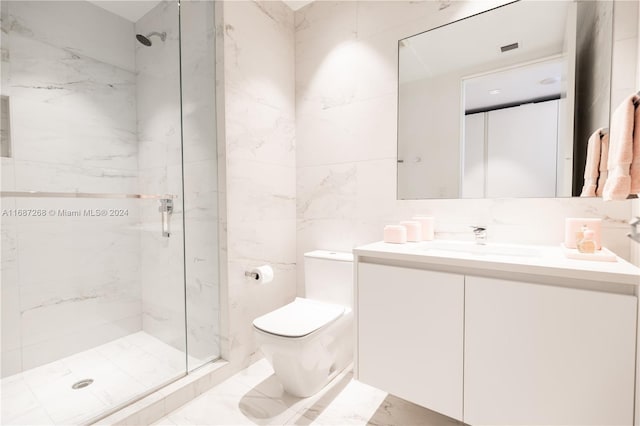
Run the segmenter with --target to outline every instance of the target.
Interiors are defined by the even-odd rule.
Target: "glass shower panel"
[[[183,74],[189,78],[183,78],[182,91],[183,113],[183,146],[185,221],[185,238],[187,325],[188,369],[191,370],[219,357],[219,289],[218,236],[218,204],[215,90],[215,44],[214,1],[189,1],[181,3],[182,46],[181,53]]]
[[[183,202],[179,43],[179,7],[177,2],[99,2],[100,6],[86,1],[2,1],[2,142],[1,175],[2,295],[1,423],[75,424],[88,422],[186,373]],[[143,35],[150,46],[140,43],[135,34]]]

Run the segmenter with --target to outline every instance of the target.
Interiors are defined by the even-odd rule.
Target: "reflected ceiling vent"
[[[506,45],[500,47],[502,53],[513,50],[517,49],[519,47],[519,43],[516,43],[518,42]]]

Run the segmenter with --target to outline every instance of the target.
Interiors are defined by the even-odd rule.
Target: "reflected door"
[[[558,101],[549,101],[492,111],[488,112],[487,145],[487,196],[492,198],[509,197],[556,197],[556,166]]]

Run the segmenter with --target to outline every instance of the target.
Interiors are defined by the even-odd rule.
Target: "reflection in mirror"
[[[611,58],[611,2],[551,2],[519,1],[399,41],[398,162],[398,199],[512,197],[570,197],[582,183],[584,153],[588,137],[596,128],[608,126],[609,73]],[[581,102],[592,105],[595,100],[606,100],[606,112],[582,111],[583,117],[576,117],[581,109],[573,107],[581,95]],[[598,35],[586,37],[582,26],[589,26],[591,34],[595,24]],[[596,71],[600,87],[589,86]]]
[[[0,95],[0,157],[10,157],[10,153],[11,151],[10,147],[11,143],[10,126],[10,122],[9,97],[4,95]]]

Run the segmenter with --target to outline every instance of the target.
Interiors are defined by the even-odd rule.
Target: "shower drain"
[[[72,387],[74,389],[81,389],[86,387],[92,384],[94,380],[92,379],[84,379],[73,384]]]

